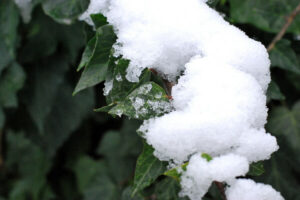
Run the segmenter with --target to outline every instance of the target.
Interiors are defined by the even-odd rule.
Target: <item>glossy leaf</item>
[[[1,75],[2,70],[6,67],[14,60],[15,56],[15,51],[17,43],[18,36],[17,33],[17,27],[19,23],[19,19],[18,10],[14,4],[14,2],[10,0],[1,0],[0,3],[0,56],[1,54],[0,63],[0,75]]]
[[[148,119],[152,117],[159,116],[171,110],[171,105],[167,96],[164,90],[158,85],[152,82],[149,82],[142,85],[136,89],[131,92],[124,100],[120,102],[107,113],[120,116],[123,114],[131,118],[140,119],[145,120],[143,119]]]
[[[286,17],[296,8],[300,1],[294,0],[288,0],[284,1],[280,0],[270,0],[266,1],[256,0],[242,0],[244,1],[236,0],[229,0],[230,4],[230,13],[233,21],[239,23],[249,23],[263,30],[268,32],[272,32],[276,33],[280,31],[280,30],[286,22]],[[295,21],[287,31],[300,34],[300,19],[296,17]]]
[[[281,68],[282,69],[299,74],[300,74],[300,64],[297,58],[297,56],[293,49],[290,46],[290,41],[286,40],[282,40],[278,42],[274,48],[274,49],[271,50],[270,55],[272,66]]]
[[[279,86],[275,83],[277,82],[271,81],[271,83],[269,85],[267,92],[267,102],[270,102],[272,100],[285,100],[285,96],[281,93]]]
[[[95,39],[91,42],[91,46],[95,40],[95,45],[92,54],[88,53],[84,56],[84,60],[82,65],[86,65],[86,66],[76,87],[74,91],[74,95],[80,91],[93,86],[105,80],[106,75],[108,67],[109,58],[111,51],[112,45],[115,43],[116,37],[113,32],[113,30],[111,26],[106,25],[98,29],[96,33]],[[86,57],[90,55],[89,59]],[[87,51],[90,51],[90,47]]]
[[[250,165],[250,169],[249,170],[248,175],[253,176],[260,176],[265,172],[263,163],[261,162],[256,162],[258,163],[253,163]]]
[[[134,183],[132,195],[133,196],[138,192],[150,185],[158,178],[158,176],[162,175],[166,168],[166,164],[160,161],[153,155],[154,149],[150,146],[148,144],[144,143],[144,148],[142,153],[139,157],[137,161],[134,179]]]
[[[80,191],[83,195],[84,200],[95,200],[102,199],[113,200],[117,200],[118,194],[118,190],[116,186],[112,181],[108,175],[108,168],[105,163],[100,161],[96,161],[86,156],[79,158],[77,163],[73,166],[76,177]]]
[[[89,4],[89,0],[44,0],[42,4],[44,12],[50,16],[55,20],[61,23],[71,24],[72,20],[76,18],[86,10]]]
[[[284,106],[274,108],[270,113],[268,122],[267,127],[270,132],[277,135],[278,136],[282,136],[288,140],[292,148],[296,151],[300,151],[299,145],[300,143],[300,102],[298,102],[292,107],[294,108],[290,109]]]
[[[11,64],[13,65],[10,65],[5,73],[3,73],[0,82],[0,104],[4,107],[10,108],[19,106],[18,105],[18,103],[17,92],[23,87],[25,80],[26,75],[23,69],[19,64],[15,63]]]
[[[147,69],[143,71],[141,76],[139,82],[132,82],[128,81],[126,77],[128,65],[129,65],[129,60],[120,59],[116,61],[117,64],[113,67],[113,71],[109,78],[112,83],[113,87],[112,88],[109,92],[106,97],[107,103],[111,104],[110,103],[122,101],[135,89],[141,85],[149,81],[150,81],[151,72]]]

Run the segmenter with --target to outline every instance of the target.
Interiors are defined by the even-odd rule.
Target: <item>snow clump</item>
[[[226,182],[229,186],[226,192],[229,200],[282,200],[281,195],[269,186],[255,183],[249,180],[235,179],[239,176],[243,176],[247,173],[252,162],[269,159],[272,153],[279,149],[275,138],[265,131],[264,127],[267,117],[266,97],[265,93],[270,81],[270,62],[266,48],[261,43],[250,38],[242,31],[225,21],[221,15],[206,4],[205,0],[92,0],[88,10],[79,18],[91,24],[89,14],[100,12],[106,16],[108,21],[114,28],[118,38],[114,47],[115,57],[120,55],[130,61],[126,77],[129,81],[137,82],[143,69],[148,68],[153,68],[164,78],[176,83],[177,77],[184,73],[179,79],[177,84],[172,89],[172,111],[165,115],[147,120],[140,128],[147,142],[155,148],[154,154],[161,160],[170,162],[170,166],[179,165],[188,162],[187,170],[182,172],[181,182],[182,190],[180,194],[184,196],[189,196],[191,200],[201,200],[213,181]],[[140,111],[141,104],[147,103],[134,98],[135,108]],[[209,162],[200,156],[204,153],[208,154],[214,158]],[[105,95],[110,91],[112,84],[108,82],[106,86]],[[148,93],[152,88],[143,87],[139,92]],[[146,102],[151,106],[158,107],[150,102]]]

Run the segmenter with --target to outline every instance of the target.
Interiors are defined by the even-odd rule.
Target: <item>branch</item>
[[[220,182],[214,181],[214,182],[216,185],[221,194],[223,200],[227,200],[227,198],[225,192],[225,188],[224,184]]]
[[[278,41],[282,39],[282,38],[285,34],[287,30],[294,20],[296,16],[300,13],[300,2],[298,5],[292,13],[287,17],[287,21],[286,22],[280,31],[276,36],[268,47],[268,51],[271,51],[275,46]]]

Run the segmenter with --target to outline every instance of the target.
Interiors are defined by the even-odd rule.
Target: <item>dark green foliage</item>
[[[117,38],[112,27],[107,23],[107,19],[100,13],[91,15],[96,30],[76,20],[88,6],[89,0],[32,0],[31,22],[23,23],[28,21],[12,0],[0,0],[0,200],[144,200],[148,199],[163,200],[188,200],[178,196],[180,189],[180,172],[175,168],[167,169],[166,163],[160,161],[153,155],[154,149],[142,141],[141,137],[135,132],[141,124],[142,120],[161,115],[169,111],[153,107],[154,103],[168,104],[170,98],[167,94],[165,82],[148,69],[143,70],[139,83],[131,83],[126,78],[126,71],[131,61],[114,56],[112,47]],[[268,161],[253,163],[247,176],[272,185],[288,200],[300,200],[299,184],[300,146],[300,43],[299,39],[300,29],[300,16],[297,16],[283,39],[278,42],[270,52],[272,81],[267,91],[269,115],[267,130],[277,137],[280,148]],[[299,0],[209,0],[210,5],[226,14],[226,19],[243,30],[252,37],[268,45],[284,24],[286,16],[297,6]],[[220,192],[214,184],[204,199],[209,200],[221,199]],[[104,82],[110,83],[114,86],[103,96]],[[123,115],[132,119],[112,118],[109,114],[114,116]],[[185,163],[181,167],[184,171],[189,163]],[[209,155],[203,154],[208,161],[212,159]],[[143,103],[138,107],[137,100]]]

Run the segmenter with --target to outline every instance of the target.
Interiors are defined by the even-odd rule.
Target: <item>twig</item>
[[[220,182],[214,181],[214,182],[216,185],[221,194],[223,200],[227,200],[227,197],[226,197],[224,184]]]
[[[300,13],[300,2],[298,5],[292,13],[287,17],[287,21],[286,22],[280,31],[273,40],[270,44],[267,49],[269,50],[267,51],[271,51],[275,46],[278,41],[282,39],[282,38],[285,34],[287,30],[294,20],[296,16]]]
[[[168,80],[161,77],[164,84],[165,89],[169,99],[173,99],[172,98],[171,94],[172,88],[174,85],[173,83],[168,81]],[[158,75],[158,73],[155,69],[151,68],[149,69],[153,74]]]

